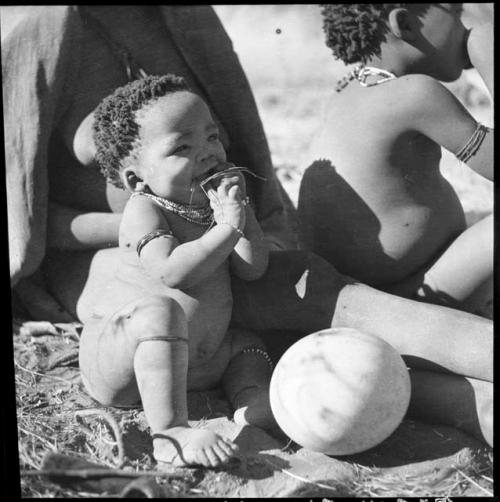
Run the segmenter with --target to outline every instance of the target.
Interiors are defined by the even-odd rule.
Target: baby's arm
[[[188,288],[211,275],[228,257],[240,237],[239,233],[231,225],[217,225],[197,239],[181,244],[175,236],[168,235],[169,229],[164,216],[156,205],[144,197],[134,197],[128,202],[124,212],[120,233],[121,245],[134,249],[141,238],[150,233],[159,230],[165,231],[166,237],[152,239],[140,250],[140,261],[150,276],[158,278],[168,287],[182,289]],[[232,214],[231,208],[226,208],[226,213]],[[221,204],[228,205],[223,200]]]
[[[233,193],[236,201],[240,201],[241,205],[244,210],[244,216],[240,230],[240,237],[231,255],[231,261],[232,271],[239,277],[245,280],[254,280],[260,278],[264,273],[267,268],[268,262],[269,247],[252,207],[248,202],[243,202],[246,198],[246,188],[245,181],[241,173],[237,173],[226,177],[222,178],[216,192],[213,189],[208,192],[214,211],[214,216],[217,223],[227,222],[227,215],[223,214],[218,206],[217,199],[221,193]]]
[[[424,75],[410,75],[402,77],[405,85],[400,87],[401,95],[399,100],[397,96],[393,97],[402,109],[400,114],[403,128],[407,130],[417,130],[454,154],[458,154],[475,134],[478,124],[474,118],[448,89],[435,79]],[[493,156],[494,130],[487,128],[483,138],[474,154],[466,162],[469,167],[489,180],[493,180]]]
[[[254,211],[250,204],[247,204],[245,208],[246,220],[246,224],[243,233],[245,235],[240,238],[231,255],[231,263],[233,272],[239,277],[245,280],[255,280],[261,277],[267,269],[269,252],[269,245],[256,218]]]

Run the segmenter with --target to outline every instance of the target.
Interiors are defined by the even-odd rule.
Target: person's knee
[[[179,303],[170,297],[158,295],[153,295],[139,300],[130,305],[119,313],[113,317],[113,323],[117,326],[121,326],[126,332],[128,338],[131,338],[135,346],[140,342],[150,340],[159,340],[165,337],[171,337],[173,336],[187,339],[187,322],[185,314]]]

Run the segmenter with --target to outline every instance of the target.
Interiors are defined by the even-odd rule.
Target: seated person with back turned
[[[437,80],[448,82],[457,79],[465,68],[476,67],[493,96],[492,26],[486,22],[467,30],[462,22],[462,4],[335,4],[322,7],[327,44],[344,63],[360,63],[339,85],[327,108],[320,134],[312,146],[300,192],[299,209],[302,247],[316,252],[336,267],[339,271],[386,292],[474,312],[492,296],[493,257],[493,219],[491,215],[466,229],[464,212],[456,193],[440,171],[441,146],[455,154],[460,161],[489,180],[493,180],[493,130],[477,122],[450,91]]]

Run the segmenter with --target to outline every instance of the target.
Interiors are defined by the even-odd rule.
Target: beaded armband
[[[463,147],[455,154],[459,161],[466,163],[479,149],[486,135],[490,130],[489,128],[479,123],[478,122],[475,130],[471,137]]]
[[[160,229],[160,230],[153,231],[147,234],[141,238],[137,244],[136,251],[139,256],[144,246],[154,239],[161,237],[171,237],[173,236],[172,232],[168,230],[164,230]]]

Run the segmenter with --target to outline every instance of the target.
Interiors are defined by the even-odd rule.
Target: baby
[[[299,197],[300,238],[302,247],[313,251],[325,258],[340,271],[367,284],[392,293],[475,312],[492,293],[493,251],[493,220],[491,215],[467,229],[463,210],[457,195],[440,171],[441,146],[455,154],[459,160],[489,180],[493,180],[493,130],[477,122],[450,91],[437,80],[448,82],[457,79],[465,68],[476,67],[493,96],[493,46],[491,25],[484,20],[469,31],[462,23],[462,4],[329,4],[322,7],[327,44],[345,64],[360,63],[337,86],[337,92],[328,104],[320,133],[312,146]],[[479,19],[486,16],[479,10]]]
[[[155,460],[176,465],[200,465],[214,467],[228,461],[237,451],[237,444],[206,429],[188,427],[187,391],[209,389],[220,382],[235,409],[234,420],[239,423],[266,427],[275,425],[269,405],[268,390],[272,364],[261,342],[254,334],[241,330],[228,330],[232,307],[230,273],[249,281],[263,276],[268,263],[268,251],[262,232],[246,195],[244,178],[238,170],[232,170],[202,188],[199,183],[228,167],[216,125],[205,102],[190,91],[181,77],[167,75],[145,77],[123,86],[101,102],[94,115],[94,139],[97,151],[96,159],[109,183],[129,190],[132,194],[124,210],[120,228],[119,243],[122,254],[119,272],[96,299],[92,320],[85,325],[81,338],[80,365],[83,381],[89,393],[105,406],[131,406],[141,402],[152,433]]]

